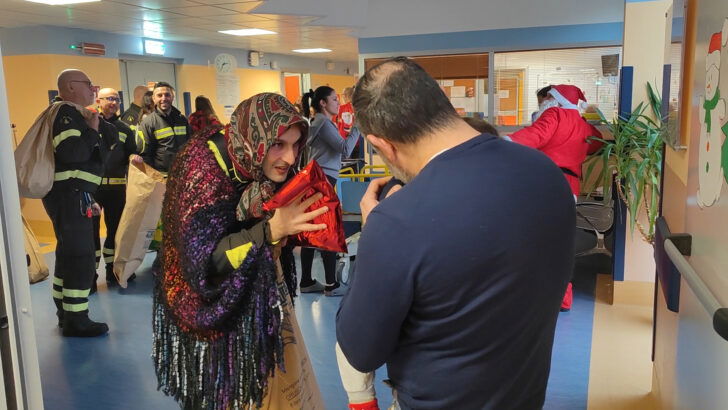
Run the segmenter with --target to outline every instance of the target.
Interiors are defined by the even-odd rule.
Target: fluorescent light
[[[324,48],[312,48],[310,49],[298,49],[292,50],[293,52],[302,53],[324,53],[331,52],[332,50]]]
[[[164,55],[165,51],[165,44],[161,41],[144,39],[144,52],[147,54]]]
[[[160,23],[149,21],[143,21],[143,29],[144,37],[147,37],[157,39],[163,39],[162,31],[162,27]]]
[[[83,3],[98,2],[102,0],[26,0],[26,1],[35,3],[39,3],[49,5],[66,5]]]
[[[219,31],[219,33],[232,35],[239,36],[248,36],[263,35],[278,34],[272,31],[254,28],[250,29],[225,30]]]

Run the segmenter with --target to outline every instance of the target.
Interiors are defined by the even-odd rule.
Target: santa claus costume
[[[580,178],[582,174],[582,165],[590,149],[589,136],[602,137],[598,130],[581,117],[580,108],[585,108],[586,99],[583,93],[578,87],[571,85],[554,85],[549,92],[553,102],[549,105],[553,105],[538,113],[535,123],[510,135],[512,141],[540,150],[555,162],[563,172],[575,196],[580,193]],[[562,304],[562,310],[569,310],[573,301],[572,284],[569,282]]]

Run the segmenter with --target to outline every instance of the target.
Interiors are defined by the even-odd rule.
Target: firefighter
[[[174,89],[170,84],[163,82],[157,82],[153,90],[153,101],[156,109],[141,121],[138,127],[138,131],[143,139],[144,145],[141,155],[145,163],[164,173],[168,173],[175,156],[191,135],[191,129],[187,120],[178,109],[172,105],[174,97]]]
[[[88,317],[89,307],[88,299],[95,271],[94,266],[93,215],[101,212],[93,197],[101,181],[104,158],[109,152],[99,132],[100,116],[96,113],[86,118],[73,105],[62,105],[53,121],[52,136],[54,150],[55,170],[53,186],[42,202],[52,222],[57,240],[55,269],[52,295],[57,308],[57,314],[63,336],[90,337],[98,336],[108,332],[108,325],[93,321]],[[86,74],[78,70],[65,70],[58,76],[58,87],[60,100],[81,106],[93,105],[96,90]]]
[[[131,127],[136,127],[140,121],[143,104],[143,99],[144,95],[148,90],[147,86],[140,85],[135,88],[133,92],[134,96],[134,101],[130,105],[128,109],[121,115],[121,120]]]
[[[109,147],[116,144],[105,164],[103,177],[95,198],[103,210],[107,234],[102,248],[99,235],[100,217],[94,217],[94,237],[96,248],[96,264],[97,270],[102,256],[105,263],[106,278],[107,286],[113,286],[118,283],[113,272],[113,265],[116,233],[125,204],[126,184],[126,177],[130,160],[138,164],[142,164],[142,159],[137,153],[135,138],[135,132],[121,120],[117,113],[119,108],[120,98],[118,92],[111,88],[105,88],[100,90],[96,101],[100,114],[103,118],[102,125],[102,136]]]
[[[174,88],[166,82],[158,82],[154,85],[152,97],[155,107],[153,112],[146,116],[140,123],[137,130],[137,139],[142,144],[141,153],[144,162],[166,175],[169,171],[176,155],[191,136],[191,128],[185,116],[176,108],[172,105],[174,98]],[[162,234],[163,228],[160,221],[155,232],[149,250],[157,251],[162,242]]]

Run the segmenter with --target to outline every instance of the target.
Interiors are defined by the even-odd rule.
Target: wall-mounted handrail
[[[703,281],[698,275],[684,256],[670,239],[665,239],[664,246],[665,251],[674,265],[688,284],[704,308],[713,318],[713,322],[714,328],[718,334],[726,340],[728,340],[728,308],[723,308],[714,295]]]

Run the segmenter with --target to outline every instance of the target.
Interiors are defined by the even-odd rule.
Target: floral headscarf
[[[294,125],[300,125],[302,136],[298,146],[304,146],[308,133],[308,123],[285,97],[272,93],[260,93],[242,102],[232,114],[229,125],[226,129],[225,135],[229,154],[237,178],[246,186],[241,197],[237,210],[237,217],[240,221],[255,218],[261,218],[266,214],[261,205],[272,197],[276,188],[276,184],[264,175],[262,165],[269,148],[275,143],[276,139]]]

